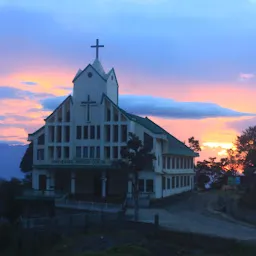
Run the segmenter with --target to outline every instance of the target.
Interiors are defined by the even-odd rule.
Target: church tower
[[[96,57],[93,63],[88,65],[84,70],[79,69],[76,75],[73,80],[73,98],[75,102],[84,102],[89,99],[97,104],[99,104],[101,100],[103,94],[105,94],[118,106],[118,83],[116,77],[115,72],[113,68],[108,72],[106,73],[99,59],[99,48],[104,47],[104,45],[99,45],[99,39],[96,40],[96,45],[91,46],[92,48],[96,48]]]

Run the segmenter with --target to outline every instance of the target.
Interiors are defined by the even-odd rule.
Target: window
[[[90,148],[90,158],[94,158],[95,156],[95,149],[92,145]]]
[[[169,156],[167,159],[167,169],[170,169],[170,162],[171,158]]]
[[[127,140],[127,125],[121,125],[121,140],[122,142],[126,142]]]
[[[153,148],[153,137],[152,137],[146,133],[144,131],[144,146],[149,148],[151,151]]]
[[[54,158],[54,148],[55,147],[51,146],[49,148],[49,158],[52,159]]]
[[[138,180],[139,190],[140,192],[144,192],[144,179],[140,179]]]
[[[184,169],[187,169],[187,158],[184,158]]]
[[[66,122],[70,122],[70,113],[69,109],[66,113],[66,117],[64,118],[66,118]]]
[[[56,147],[57,154],[57,158],[60,159],[61,157],[61,147],[59,146]]]
[[[100,146],[97,146],[96,149],[96,158],[99,159],[100,159]]]
[[[90,139],[95,139],[95,126],[90,126]]]
[[[163,163],[163,167],[165,170],[166,166],[166,157],[164,156],[162,157],[163,161],[162,159]]]
[[[83,148],[83,158],[88,158],[88,148],[89,147],[85,146]]]
[[[101,135],[100,137],[100,125],[97,125],[97,139],[100,139]]]
[[[45,143],[45,135],[43,134],[39,136],[38,139],[38,145],[44,145]]]
[[[152,193],[153,191],[154,193],[154,183],[153,179],[150,179],[146,180],[146,192]]]
[[[175,188],[175,178],[176,177],[172,176],[172,188]]]
[[[55,140],[55,127],[53,126],[49,126],[49,142],[54,142]]]
[[[88,126],[84,126],[84,139],[88,139]]]
[[[114,121],[118,121],[118,112],[116,108],[113,108],[113,119]]]
[[[181,163],[180,164],[182,170],[184,167],[184,158],[181,157],[180,159]]]
[[[81,139],[82,126],[81,128],[81,126],[77,126],[76,129],[76,139]]]
[[[163,175],[162,180],[162,189],[165,190],[166,188],[166,179]]]
[[[119,147],[115,146],[113,148],[113,158],[116,159],[118,158],[118,148]]]
[[[70,140],[70,126],[65,126],[64,130],[65,128],[64,132],[65,130],[65,142],[69,142]]]
[[[44,149],[38,149],[37,152],[37,160],[44,160]]]
[[[176,160],[176,168],[179,169],[180,167],[180,158],[177,157]]]
[[[179,176],[176,176],[176,188],[179,188]]]
[[[64,158],[67,159],[69,158],[69,147],[64,147]]]
[[[190,176],[187,177],[188,179],[187,185],[190,186]]]
[[[57,142],[61,142],[62,138],[62,127],[61,126],[57,126],[57,135],[56,133],[57,137]]]
[[[106,120],[107,121],[111,121],[111,112],[110,108],[107,108],[107,112],[106,115],[107,113]]]
[[[170,189],[170,178],[167,178],[167,189]]]
[[[184,186],[187,186],[187,176],[184,176]]]
[[[106,125],[105,128],[105,138],[106,142],[110,142],[110,125]]]
[[[110,159],[110,147],[105,147],[105,158]]]
[[[183,177],[182,175],[180,178],[180,187],[183,187],[184,186]]]
[[[113,128],[113,140],[114,142],[118,142],[118,125],[114,125]]]
[[[77,158],[81,158],[81,147],[77,146],[76,149],[76,156]]]
[[[176,158],[174,156],[172,159],[172,169],[175,169],[175,164]]]

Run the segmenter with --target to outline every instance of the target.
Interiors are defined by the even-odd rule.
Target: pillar
[[[102,182],[102,198],[105,198],[106,196],[106,181],[107,183],[106,171],[103,171],[102,174],[102,178],[101,176]]]
[[[75,194],[75,185],[76,177],[75,172],[72,171],[71,174],[71,194]]]

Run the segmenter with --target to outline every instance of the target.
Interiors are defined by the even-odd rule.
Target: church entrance
[[[43,191],[47,190],[46,189],[47,178],[46,175],[39,175],[39,190]]]

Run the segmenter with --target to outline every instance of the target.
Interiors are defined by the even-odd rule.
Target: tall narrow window
[[[82,133],[82,127],[81,126],[77,126],[76,129],[76,139],[81,139]]]
[[[105,157],[106,159],[110,159],[110,147],[105,147]]]
[[[106,125],[105,128],[105,138],[106,142],[110,142],[110,125]]]
[[[95,139],[95,126],[91,125],[93,126],[90,126],[90,139]]]
[[[56,147],[57,154],[57,158],[60,159],[61,157],[61,147],[59,146]]]
[[[95,150],[94,152],[95,149],[92,145],[90,148],[90,158],[94,158],[95,156]]]
[[[83,148],[83,158],[88,158],[88,148],[89,147],[85,146]]]
[[[88,126],[84,126],[84,139],[88,139]]]
[[[100,137],[100,125],[97,125],[97,139],[100,139],[101,135]]]
[[[113,148],[113,158],[116,159],[118,158],[118,147],[116,146],[114,147]]]
[[[78,146],[76,148],[76,156],[77,158],[81,158],[81,148],[82,147]]]
[[[64,147],[64,157],[65,159],[69,159],[69,147]]]
[[[100,159],[100,146],[97,146],[96,149],[96,158],[99,159]]]
[[[106,115],[107,113],[106,120],[107,121],[111,121],[111,112],[110,108],[107,108],[107,112]]]
[[[170,169],[170,164],[171,158],[169,156],[167,159],[167,169]]]
[[[176,159],[174,156],[172,159],[172,169],[175,169],[177,167],[175,165]]]
[[[113,128],[113,140],[114,142],[118,142],[118,125],[114,125]]]
[[[176,177],[172,176],[172,188],[175,188],[175,178]]]
[[[122,142],[126,142],[127,140],[127,125],[122,125],[121,128],[121,140]]]
[[[162,157],[163,165],[164,170],[166,167],[166,157],[164,156]]]
[[[162,179],[162,190],[165,190],[166,188],[166,177],[163,176]]]
[[[179,176],[176,176],[176,188],[179,188]]]

